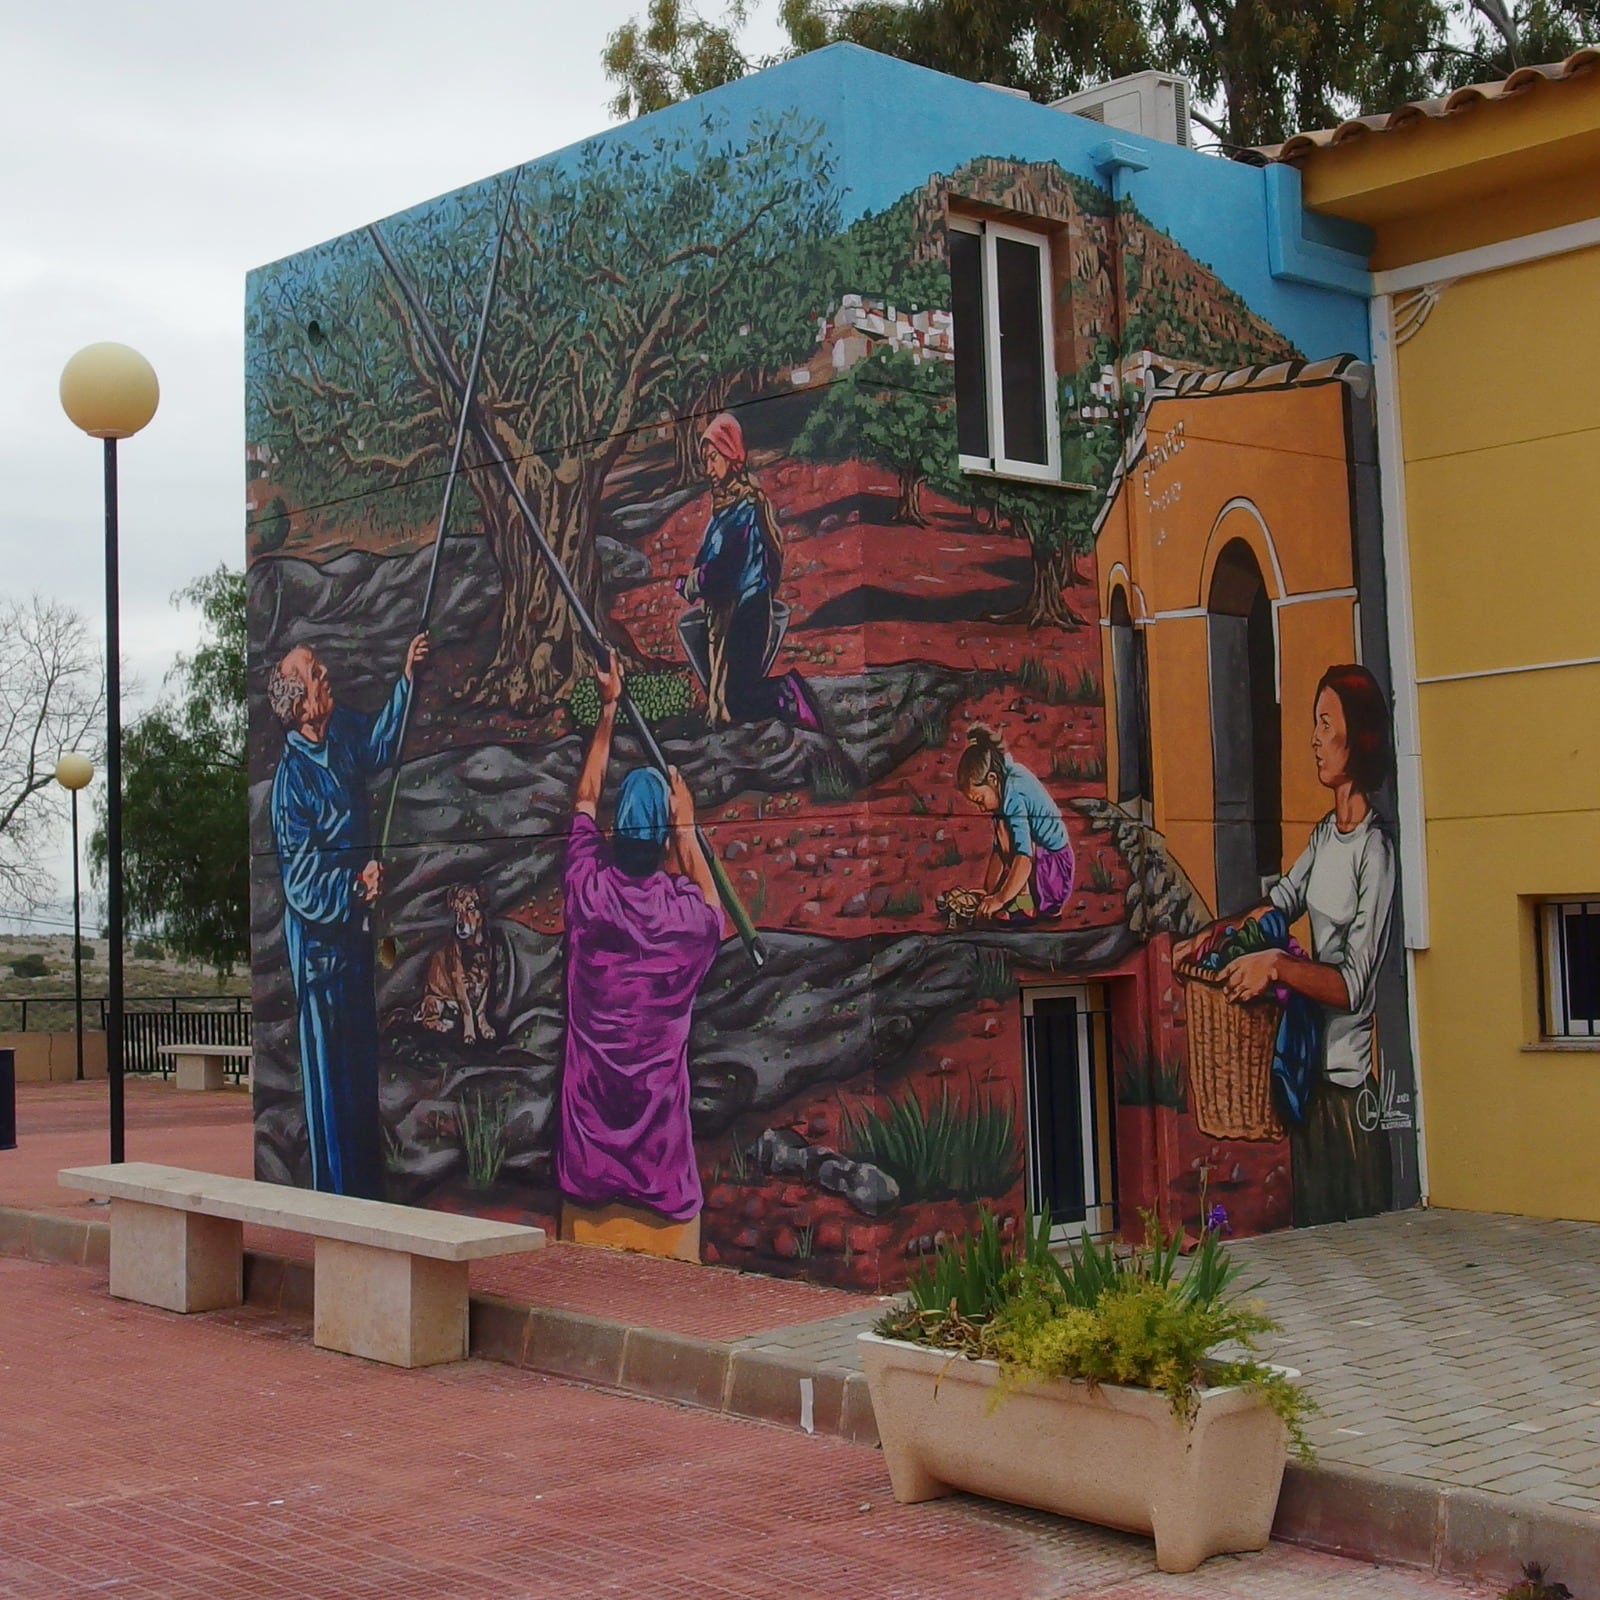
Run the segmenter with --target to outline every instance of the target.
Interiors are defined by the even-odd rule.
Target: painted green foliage
[[[831,385],[793,444],[795,455],[833,461],[859,460],[881,466],[897,474],[900,489],[895,520],[920,526],[927,524],[921,508],[921,487],[933,477],[948,485],[952,452],[954,393],[947,364],[916,361],[910,354],[882,346]]]
[[[603,487],[638,430],[717,400],[718,385],[790,353],[801,328],[798,306],[818,277],[812,248],[836,231],[832,158],[817,126],[793,115],[760,119],[737,131],[706,114],[684,129],[643,140],[593,140],[571,162],[544,162],[518,174],[501,279],[479,386],[478,405],[584,603],[596,610],[601,588],[593,538]],[[355,234],[266,270],[250,304],[250,430],[281,466],[281,482],[301,505],[318,506],[383,489],[387,516],[418,525],[437,512],[436,474],[445,466],[458,403],[385,275],[370,237]],[[537,711],[561,696],[584,669],[572,615],[533,552],[508,492],[482,474],[458,515],[482,521],[505,587],[499,647],[474,687],[479,700]],[[455,335],[455,360],[464,371],[509,180],[443,198],[397,219],[387,234],[439,326]]]

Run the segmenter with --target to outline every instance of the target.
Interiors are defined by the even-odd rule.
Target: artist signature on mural
[[[1409,1130],[1414,1124],[1410,1108],[1411,1094],[1398,1090],[1394,1075],[1381,1076],[1374,1074],[1358,1092],[1354,1114],[1358,1125],[1365,1133],[1377,1130]]]

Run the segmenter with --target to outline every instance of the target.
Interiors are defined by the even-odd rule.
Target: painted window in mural
[[[1056,410],[1050,245],[1047,236],[998,222],[954,216],[949,221],[951,286],[956,342],[958,427],[962,465],[1043,478],[1059,478],[1059,439]]]
[[[1557,1039],[1590,1039],[1600,1034],[1600,901],[1571,899],[1538,906],[1540,975],[1541,1030],[1545,1037]]]
[[[1112,592],[1108,615],[1111,644],[1117,741],[1117,775],[1116,798],[1120,804],[1147,805],[1153,800],[1153,779],[1149,734],[1148,663],[1144,631],[1134,625],[1125,586],[1119,584]]]
[[[1224,547],[1214,569],[1207,605],[1218,912],[1227,914],[1243,910],[1258,901],[1268,881],[1281,871],[1281,716],[1277,696],[1278,669],[1271,600],[1254,553],[1243,540],[1234,540]]]

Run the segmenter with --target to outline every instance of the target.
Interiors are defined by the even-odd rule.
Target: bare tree
[[[103,666],[100,651],[82,616],[64,604],[35,594],[25,600],[0,597],[0,907],[32,910],[48,899],[54,883],[40,858],[56,820],[50,794],[57,760],[65,751],[81,751],[99,766],[103,757],[105,708]]]

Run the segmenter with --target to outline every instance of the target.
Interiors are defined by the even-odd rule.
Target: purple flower
[[[1204,1224],[1206,1229],[1226,1235],[1231,1234],[1232,1230],[1228,1215],[1223,1205],[1218,1203],[1212,1205],[1205,1215]]]

